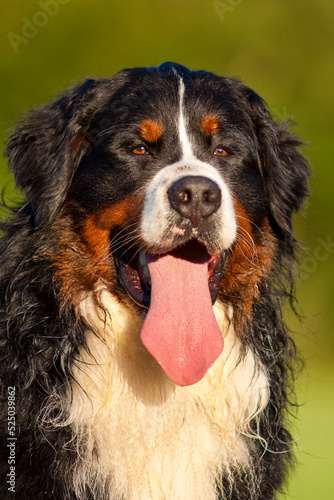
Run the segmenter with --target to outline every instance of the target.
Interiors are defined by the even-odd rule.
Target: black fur
[[[159,68],[126,70],[111,78],[88,80],[53,103],[31,111],[16,128],[8,141],[7,154],[18,187],[23,190],[27,200],[2,227],[6,231],[1,241],[0,289],[1,470],[0,498],[24,500],[29,496],[35,499],[78,500],[71,485],[71,474],[76,458],[75,452],[63,445],[71,439],[70,428],[56,429],[40,422],[41,410],[48,395],[63,399],[71,382],[73,361],[85,343],[84,328],[76,314],[76,305],[63,298],[61,287],[54,274],[54,258],[74,242],[82,221],[88,213],[121,200],[142,185],[151,169],[148,158],[127,159],[121,149],[121,139],[132,146],[135,123],[151,114],[171,117],[171,128],[177,104],[174,98],[172,66],[191,84],[192,99],[198,99],[197,112],[219,110],[221,101],[225,102],[225,116],[233,117],[230,144],[238,138],[239,151],[226,169],[226,175],[236,197],[242,200],[253,220],[259,227],[266,215],[278,245],[271,277],[263,277],[259,299],[254,300],[251,314],[244,319],[239,296],[227,296],[221,290],[221,298],[232,303],[241,329],[240,336],[245,347],[249,344],[267,369],[270,382],[271,399],[261,419],[260,433],[268,444],[268,450],[249,439],[253,458],[253,472],[248,474],[233,470],[234,481],[225,483],[224,497],[231,500],[272,499],[280,488],[291,459],[291,439],[284,418],[288,406],[294,348],[282,320],[282,300],[292,293],[296,245],[290,218],[300,207],[307,193],[308,166],[298,149],[302,144],[284,126],[273,121],[262,100],[252,91],[235,80],[222,78],[203,72],[191,72],[178,65],[165,64]],[[15,387],[16,423],[16,496],[8,490],[7,401],[8,387]],[[177,160],[179,152],[169,144],[156,144],[154,171]],[[106,498],[106,492],[87,484],[85,500]],[[79,246],[76,250],[78,267],[85,267],[86,257]],[[57,229],[60,225],[68,240],[61,240]],[[123,294],[121,286],[117,281],[114,293]],[[84,140],[76,147],[76,138],[83,136]],[[89,290],[96,276],[86,285]]]

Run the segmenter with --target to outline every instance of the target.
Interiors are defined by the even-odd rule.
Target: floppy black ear
[[[291,244],[295,241],[292,230],[292,216],[300,207],[308,193],[308,181],[310,174],[308,162],[298,149],[304,144],[293,134],[287,130],[289,123],[276,123],[272,118],[262,99],[255,92],[248,90],[248,99],[251,105],[253,121],[259,143],[264,182],[270,211],[269,220],[278,237]]]
[[[38,226],[50,220],[64,201],[81,155],[75,155],[79,144],[75,138],[80,137],[80,126],[77,119],[77,111],[88,98],[95,85],[95,80],[86,80],[85,84],[73,89],[66,95],[55,102],[28,112],[9,139],[6,151],[18,187],[22,189],[30,205],[30,209],[34,217],[34,225]]]

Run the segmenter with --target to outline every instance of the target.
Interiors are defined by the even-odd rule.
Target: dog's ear
[[[310,172],[308,162],[299,150],[304,145],[297,137],[288,130],[289,123],[276,123],[271,116],[263,100],[253,91],[247,88],[247,99],[251,106],[251,114],[260,148],[259,155],[269,209],[269,220],[277,236],[288,243],[293,244],[294,238],[292,227],[292,216],[300,207],[308,193],[308,183]]]
[[[9,139],[6,150],[6,154],[15,177],[17,187],[21,188],[25,195],[34,219],[34,225],[38,226],[51,220],[54,215],[64,201],[67,194],[76,169],[84,148],[80,121],[78,117],[79,111],[87,101],[91,101],[95,93],[96,80],[87,80],[84,84],[71,90],[55,102],[32,110],[25,116]]]

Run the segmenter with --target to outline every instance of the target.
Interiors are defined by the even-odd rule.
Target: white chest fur
[[[248,423],[267,405],[269,395],[268,380],[263,368],[250,350],[242,356],[240,346],[225,308],[218,304],[213,307],[225,341],[223,353],[203,379],[193,386],[180,387],[173,384],[142,345],[139,336],[142,321],[124,305],[119,303],[107,290],[101,290],[98,296],[103,309],[96,306],[91,295],[81,301],[80,309],[87,326],[87,349],[82,350],[74,368],[75,381],[72,385],[72,392],[68,399],[66,424],[71,426],[76,437],[79,457],[75,474],[75,487],[79,498],[85,482],[108,484],[109,495],[105,500],[119,499],[132,500],[203,500],[214,500],[216,496],[216,483],[223,472],[227,477],[232,464],[243,469],[249,467],[249,454],[244,437],[250,434]]]

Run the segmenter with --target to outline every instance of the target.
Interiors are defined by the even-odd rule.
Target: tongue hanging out
[[[204,247],[197,245],[191,245],[191,253],[180,249],[164,255],[148,255],[148,266],[152,282],[150,307],[141,330],[141,339],[145,347],[158,362],[168,377],[175,383],[182,386],[194,384],[203,378],[223,350],[223,338],[214,315],[208,283],[208,256]]]

